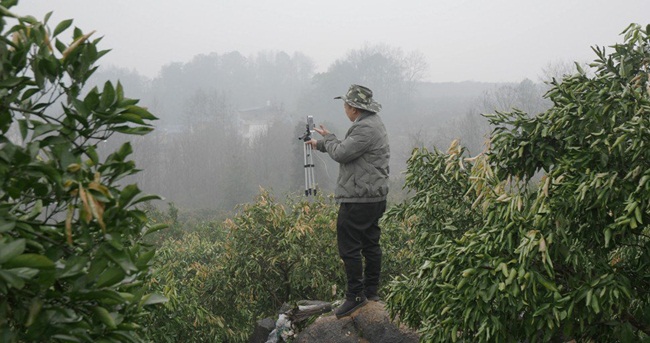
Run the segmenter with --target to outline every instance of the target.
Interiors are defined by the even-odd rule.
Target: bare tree
[[[588,63],[584,62],[576,62],[565,60],[555,60],[557,61],[548,62],[546,66],[542,68],[539,78],[540,81],[547,84],[555,80],[559,82],[566,77],[570,76],[577,73],[576,64],[580,66],[583,70],[588,71],[588,74],[594,74],[592,73]]]
[[[533,83],[530,79],[526,79],[517,84],[511,84],[503,85],[485,93],[478,109],[480,113],[492,113],[496,111],[505,112],[511,111],[514,109],[519,109],[531,115],[536,115],[551,107],[551,102],[543,97],[548,88],[545,84]]]

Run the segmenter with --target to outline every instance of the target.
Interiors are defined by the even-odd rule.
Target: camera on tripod
[[[305,142],[309,142],[307,141],[311,140],[311,135],[314,131],[315,125],[313,121],[313,116],[307,116],[307,118],[306,131],[304,135],[298,138],[299,139],[303,140]]]
[[[314,166],[312,152],[312,146],[308,143],[312,138],[311,136],[314,131],[315,126],[313,120],[313,116],[307,116],[306,132],[302,136],[298,138],[304,142],[303,146],[304,156],[305,187],[305,196],[314,195],[317,193],[315,181],[314,170]]]

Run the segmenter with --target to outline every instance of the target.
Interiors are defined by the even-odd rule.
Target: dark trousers
[[[370,294],[377,294],[380,276],[382,251],[380,245],[380,229],[378,222],[386,208],[386,201],[372,203],[341,203],[338,214],[337,223],[337,237],[339,254],[344,263],[347,280],[347,288],[346,297],[349,299],[363,293]],[[365,270],[362,266],[365,258]]]

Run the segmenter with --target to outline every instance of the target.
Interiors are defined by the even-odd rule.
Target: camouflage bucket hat
[[[333,99],[340,99],[344,100],[347,104],[353,107],[366,110],[372,112],[376,113],[380,111],[382,107],[380,104],[372,99],[373,93],[369,88],[362,86],[353,84],[350,87],[346,95],[336,97]]]

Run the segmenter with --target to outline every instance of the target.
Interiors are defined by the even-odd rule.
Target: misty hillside
[[[398,342],[385,324],[392,321],[416,331],[420,342],[650,342],[650,149],[650,25],[630,24],[621,34],[625,43],[593,50],[597,57],[588,65],[549,64],[537,82],[527,78],[512,83],[442,82],[426,78],[430,69],[423,55],[384,45],[358,45],[323,69],[317,69],[310,55],[280,51],[210,53],[162,66],[152,78],[134,71],[100,65],[104,40],[67,19],[57,23],[50,11],[43,19],[12,13],[17,0],[0,3],[0,185],[0,342],[208,342],[251,343],[256,322],[269,329],[256,343],[293,342],[313,336],[314,315],[329,315],[338,325],[324,341]],[[459,37],[486,33],[466,24],[459,31],[437,30],[463,44],[463,49],[438,49],[444,42],[425,42],[446,58],[471,57],[461,68],[434,59],[437,71],[454,72],[458,81],[476,72],[507,73],[490,60],[493,51],[508,54],[501,62],[540,65],[507,52],[541,56],[519,44],[476,46]],[[315,152],[314,163],[306,158],[306,119],[312,117],[330,143],[325,127],[342,139],[354,119],[382,120],[388,132],[375,137],[348,140],[362,143],[380,139],[380,149],[345,151]],[[387,157],[386,135],[390,143],[390,166],[383,158],[378,173],[389,178],[387,203],[340,205],[332,195],[340,167],[345,186],[376,175],[365,162]],[[381,111],[369,117],[335,98],[346,93],[352,83],[370,87],[358,96],[382,103]],[[129,42],[150,43],[135,38],[145,18],[125,24],[122,9],[111,27],[126,27]],[[380,316],[359,316],[367,300],[383,302]],[[313,165],[318,193],[304,197],[305,177]],[[354,176],[347,178],[345,157],[368,151],[354,163]],[[540,46],[538,40],[505,21],[501,25]],[[163,34],[168,52],[185,40]],[[378,319],[378,333],[361,324],[371,317]],[[117,6],[109,4],[101,16],[86,16],[98,22]],[[302,300],[318,300],[319,307],[306,309]],[[247,32],[255,26],[250,20],[237,27]],[[343,21],[358,23],[334,6]],[[482,7],[472,3],[472,9],[486,17]],[[323,50],[325,41],[309,38]],[[362,280],[363,293],[351,284]],[[200,49],[213,50],[205,39]]]
[[[403,197],[400,180],[411,150],[417,146],[445,148],[454,139],[459,138],[464,141],[471,153],[479,152],[490,129],[480,114],[524,106],[532,113],[542,111],[547,105],[541,98],[547,86],[526,80],[518,84],[472,82],[445,83],[425,82],[420,79],[426,69],[426,63],[416,57],[404,55],[401,50],[383,46],[374,46],[352,51],[331,65],[327,72],[315,73],[312,59],[300,53],[266,52],[247,57],[237,52],[217,53],[197,56],[187,63],[173,63],[165,66],[155,78],[151,79],[129,70],[112,67],[101,67],[92,78],[99,83],[105,80],[121,81],[124,89],[159,118],[154,133],[133,141],[137,165],[144,171],[137,176],[139,185],[147,191],[163,195],[167,202],[173,202],[183,207],[216,209],[229,212],[236,204],[247,201],[262,187],[280,194],[301,192],[304,187],[302,145],[296,138],[302,135],[307,114],[313,116],[316,124],[323,124],[333,133],[343,136],[350,125],[343,113],[341,102],[332,98],[344,93],[351,83],[363,84],[374,90],[374,97],[384,106],[380,114],[386,124],[391,143],[392,197],[397,200]],[[332,191],[338,166],[323,154],[316,154],[316,182],[325,193]],[[114,137],[113,141],[107,143],[107,149],[120,143],[121,137]]]

